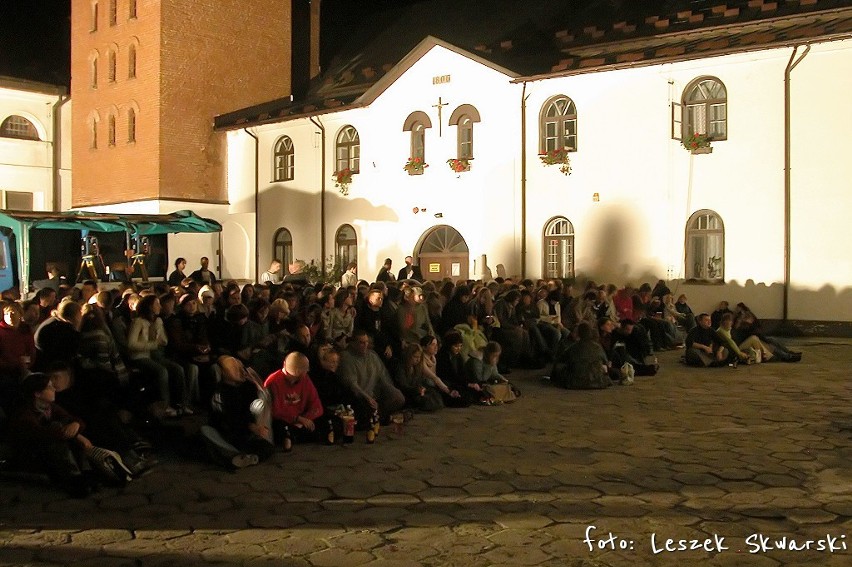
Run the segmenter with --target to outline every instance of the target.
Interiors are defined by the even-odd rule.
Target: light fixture
[[[593,202],[599,202],[600,200],[600,196],[598,192],[594,192],[592,198],[593,198]]]

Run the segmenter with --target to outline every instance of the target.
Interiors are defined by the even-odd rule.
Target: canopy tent
[[[130,237],[176,233],[208,233],[221,232],[222,226],[214,220],[203,218],[188,210],[181,210],[168,214],[124,214],[71,211],[61,213],[25,211],[0,211],[0,226],[7,227],[15,233],[19,269],[18,274],[22,293],[26,291],[29,281],[29,264],[26,252],[29,246],[30,229],[46,229],[105,232],[125,232]]]

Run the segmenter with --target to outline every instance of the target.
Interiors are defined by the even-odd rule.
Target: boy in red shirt
[[[315,420],[323,414],[323,408],[316,389],[308,375],[309,365],[308,357],[299,352],[292,352],[285,358],[283,368],[270,375],[266,380],[264,385],[271,395],[272,413],[272,428],[275,441],[287,451],[291,448],[294,441],[304,442],[316,440],[318,436]]]

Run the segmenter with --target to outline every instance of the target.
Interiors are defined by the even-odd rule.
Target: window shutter
[[[679,103],[673,102],[671,107],[672,113],[671,138],[675,140],[681,141],[683,137],[682,110],[682,105]]]

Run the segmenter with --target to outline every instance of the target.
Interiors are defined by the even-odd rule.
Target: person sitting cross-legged
[[[685,344],[686,350],[684,356],[684,362],[689,365],[701,367],[716,366],[723,363],[724,354],[718,347],[715,333],[711,325],[711,318],[709,314],[705,313],[701,313],[696,319],[697,326],[691,329],[687,335]]]
[[[266,397],[259,376],[252,370],[246,368],[237,358],[225,355],[219,358],[218,363],[221,379],[216,385],[212,400],[209,424],[201,427],[200,433],[208,453],[213,460],[232,470],[255,464],[270,457],[273,449],[269,427],[264,421],[262,415],[256,415],[251,411],[254,403]]]

